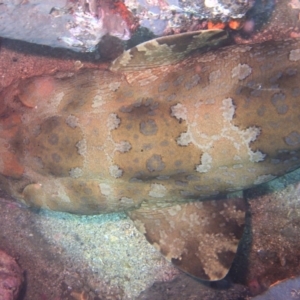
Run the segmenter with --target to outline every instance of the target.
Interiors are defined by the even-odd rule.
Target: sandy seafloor
[[[93,216],[80,216],[43,210],[33,211],[17,203],[0,192],[0,248],[16,258],[25,275],[25,283],[20,300],[102,299],[170,299],[237,300],[250,299],[264,291],[275,282],[300,275],[300,169],[266,185],[244,192],[248,202],[247,225],[235,261],[229,274],[223,281],[212,283],[200,282],[180,272],[163,258],[145,239],[135,228],[131,220],[123,213]],[[85,55],[3,39],[1,43],[0,54],[0,91],[16,79],[36,75],[75,71],[78,66],[98,68],[103,66],[97,62],[100,53]],[[271,38],[285,38],[299,35],[299,9],[292,8],[290,4],[298,1],[274,1],[276,8],[268,24],[259,32],[252,37],[255,42]],[[287,291],[292,299],[299,299],[300,292],[295,293],[291,288]],[[278,297],[271,300],[283,299]]]

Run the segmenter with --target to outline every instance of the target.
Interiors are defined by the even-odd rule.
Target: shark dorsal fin
[[[224,44],[229,40],[227,32],[222,30],[201,30],[203,31],[190,32],[169,36],[160,37],[140,44],[126,51],[113,61],[110,69],[113,71],[124,71],[141,70],[174,64],[184,59],[194,51],[205,52],[218,47]]]

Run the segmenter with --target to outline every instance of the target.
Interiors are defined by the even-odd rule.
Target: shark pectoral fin
[[[190,32],[174,35],[162,37],[145,42],[134,47],[126,51],[117,58],[111,65],[110,70],[115,71],[127,71],[144,70],[168,65],[176,63],[188,57],[193,51],[204,52],[214,49],[228,42],[229,40],[228,32],[221,30],[201,30],[203,31]]]
[[[225,277],[229,270],[233,261],[240,240],[242,236],[245,220],[245,202],[243,198],[230,199],[180,204],[171,207],[159,208],[142,208],[128,212],[129,216],[135,223],[137,227],[146,237],[149,242],[159,249],[164,256],[182,270],[194,276],[204,280],[219,280]]]

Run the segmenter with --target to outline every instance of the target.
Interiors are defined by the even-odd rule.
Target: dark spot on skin
[[[292,95],[293,97],[297,97],[300,96],[300,88],[293,88],[292,91]]]
[[[285,102],[286,97],[285,94],[281,93],[277,93],[273,95],[271,99],[272,104],[274,105],[276,109],[278,114],[285,114],[288,110],[288,106]]]
[[[142,104],[142,99],[141,98],[137,99],[137,100],[134,104],[133,102],[133,107],[140,107]]]
[[[274,164],[278,164],[282,161],[279,159],[271,159],[271,163]]]
[[[185,84],[185,88],[188,90],[190,90],[196,86],[200,81],[200,77],[197,73],[196,75],[193,75],[191,79],[192,80],[187,81]]]
[[[133,106],[123,106],[118,110],[121,112],[125,113],[129,113],[133,110]]]
[[[174,86],[177,86],[181,84],[184,79],[184,76],[182,75],[178,77],[173,83]]]
[[[152,110],[148,112],[147,115],[151,116],[155,116],[155,114],[156,114],[154,110],[152,112]]]
[[[67,102],[64,106],[63,109],[64,111],[72,113],[73,112],[79,109],[86,103],[87,99],[83,98],[85,97],[76,96],[75,97],[68,101]],[[81,94],[84,87],[82,87],[78,86],[77,89],[81,90]]]
[[[79,195],[83,196],[84,198],[87,195],[92,195],[93,193],[92,189],[90,188],[88,184],[87,185],[84,181],[80,181],[78,182],[74,185],[73,186],[74,191]]]
[[[292,68],[288,68],[286,71],[286,73],[288,76],[292,76],[297,75],[297,69]]]
[[[257,89],[252,91],[251,91],[250,95],[254,97],[260,97],[262,93],[262,90]]]
[[[40,168],[42,169],[44,166],[42,159],[39,157],[34,157],[33,160],[34,158],[35,165],[36,165]]]
[[[182,164],[182,160],[176,160],[174,163],[174,164],[176,167],[180,167]]]
[[[52,145],[57,145],[59,140],[59,138],[57,134],[53,133],[49,136],[48,141],[48,143]]]
[[[150,119],[146,121],[142,121],[140,124],[140,132],[146,136],[155,135],[157,132],[158,128],[156,123],[155,120]]]
[[[156,179],[155,175],[150,174],[152,175],[146,174],[147,173],[140,171],[142,172],[136,172],[132,178],[130,179],[131,183],[133,179],[133,181],[141,182],[154,181],[152,180]]]
[[[141,171],[134,173],[134,177],[138,178],[138,179],[145,175],[145,172]]]
[[[284,139],[286,143],[287,144],[291,146],[295,146],[300,144],[300,136],[299,132],[295,131],[291,132],[288,136],[287,135]]]
[[[127,124],[126,127],[127,130],[131,130],[133,126],[132,124]]]
[[[236,90],[235,94],[238,95],[240,95],[243,89],[243,86],[239,86]]]
[[[148,143],[150,144],[144,144],[142,149],[141,150],[142,153],[145,149],[145,151],[150,150],[153,148],[152,144]]]
[[[150,107],[151,110],[155,110],[159,107],[159,103],[158,102],[154,102]]]
[[[263,105],[259,107],[257,111],[257,114],[260,116],[264,116],[264,115],[266,111],[266,107]]]
[[[163,92],[167,90],[169,86],[169,83],[168,82],[164,82],[161,84],[160,85],[158,89],[159,92]]]
[[[179,181],[175,181],[175,185],[180,186],[186,186],[189,184],[187,182]]]
[[[36,125],[38,126],[34,126],[32,129],[32,135],[36,137],[40,134],[41,130],[41,129],[40,125]]]
[[[255,81],[252,80],[247,83],[247,87],[249,87],[251,89],[258,89],[256,88],[260,86],[260,84]]]
[[[176,94],[173,94],[169,95],[166,99],[166,101],[172,101],[176,98]]]
[[[158,172],[163,170],[165,168],[165,164],[162,160],[162,157],[160,155],[154,154],[152,157],[147,160],[146,165],[147,169],[151,172],[158,171]]]
[[[274,66],[272,63],[266,63],[261,66],[260,67],[261,71],[264,72],[272,69]]]
[[[167,180],[171,177],[166,175],[162,175],[155,178],[159,179],[157,180]]]
[[[61,160],[61,156],[59,154],[55,153],[54,152],[51,156],[53,161],[57,163],[59,163]]]
[[[279,72],[268,80],[270,81],[268,82],[272,83],[276,83],[278,79],[280,79],[282,76],[282,72]]]
[[[154,102],[152,98],[148,98],[144,100],[144,105],[147,106],[152,106]]]
[[[54,164],[47,166],[47,170],[49,174],[59,177],[62,177],[64,175],[65,171],[61,165],[57,164]]]
[[[55,116],[48,118],[44,123],[43,130],[44,134],[48,134],[53,132],[55,129],[61,125],[61,121],[59,117]]]
[[[187,181],[188,180],[195,181],[199,181],[200,179],[198,176],[194,175],[190,175],[186,176]]]
[[[163,146],[164,147],[169,145],[169,142],[167,140],[163,140],[165,141],[160,142],[160,146]]]
[[[183,175],[186,171],[185,169],[176,169],[175,172],[177,174]]]
[[[143,180],[133,177],[129,180],[130,183],[135,182],[141,182],[139,183],[143,182]]]

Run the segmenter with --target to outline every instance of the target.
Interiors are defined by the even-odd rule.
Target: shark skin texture
[[[226,46],[230,38],[225,31],[214,30],[189,33],[159,38],[139,45],[125,52],[112,63],[107,70],[82,70],[78,73],[36,77],[17,81],[2,92],[0,112],[0,188],[14,198],[30,206],[79,214],[97,214],[125,211],[144,235],[167,259],[192,276],[205,280],[219,280],[225,277],[230,268],[243,232],[246,206],[240,191],[257,186],[300,167],[300,44],[299,40],[270,41],[259,44]]]

